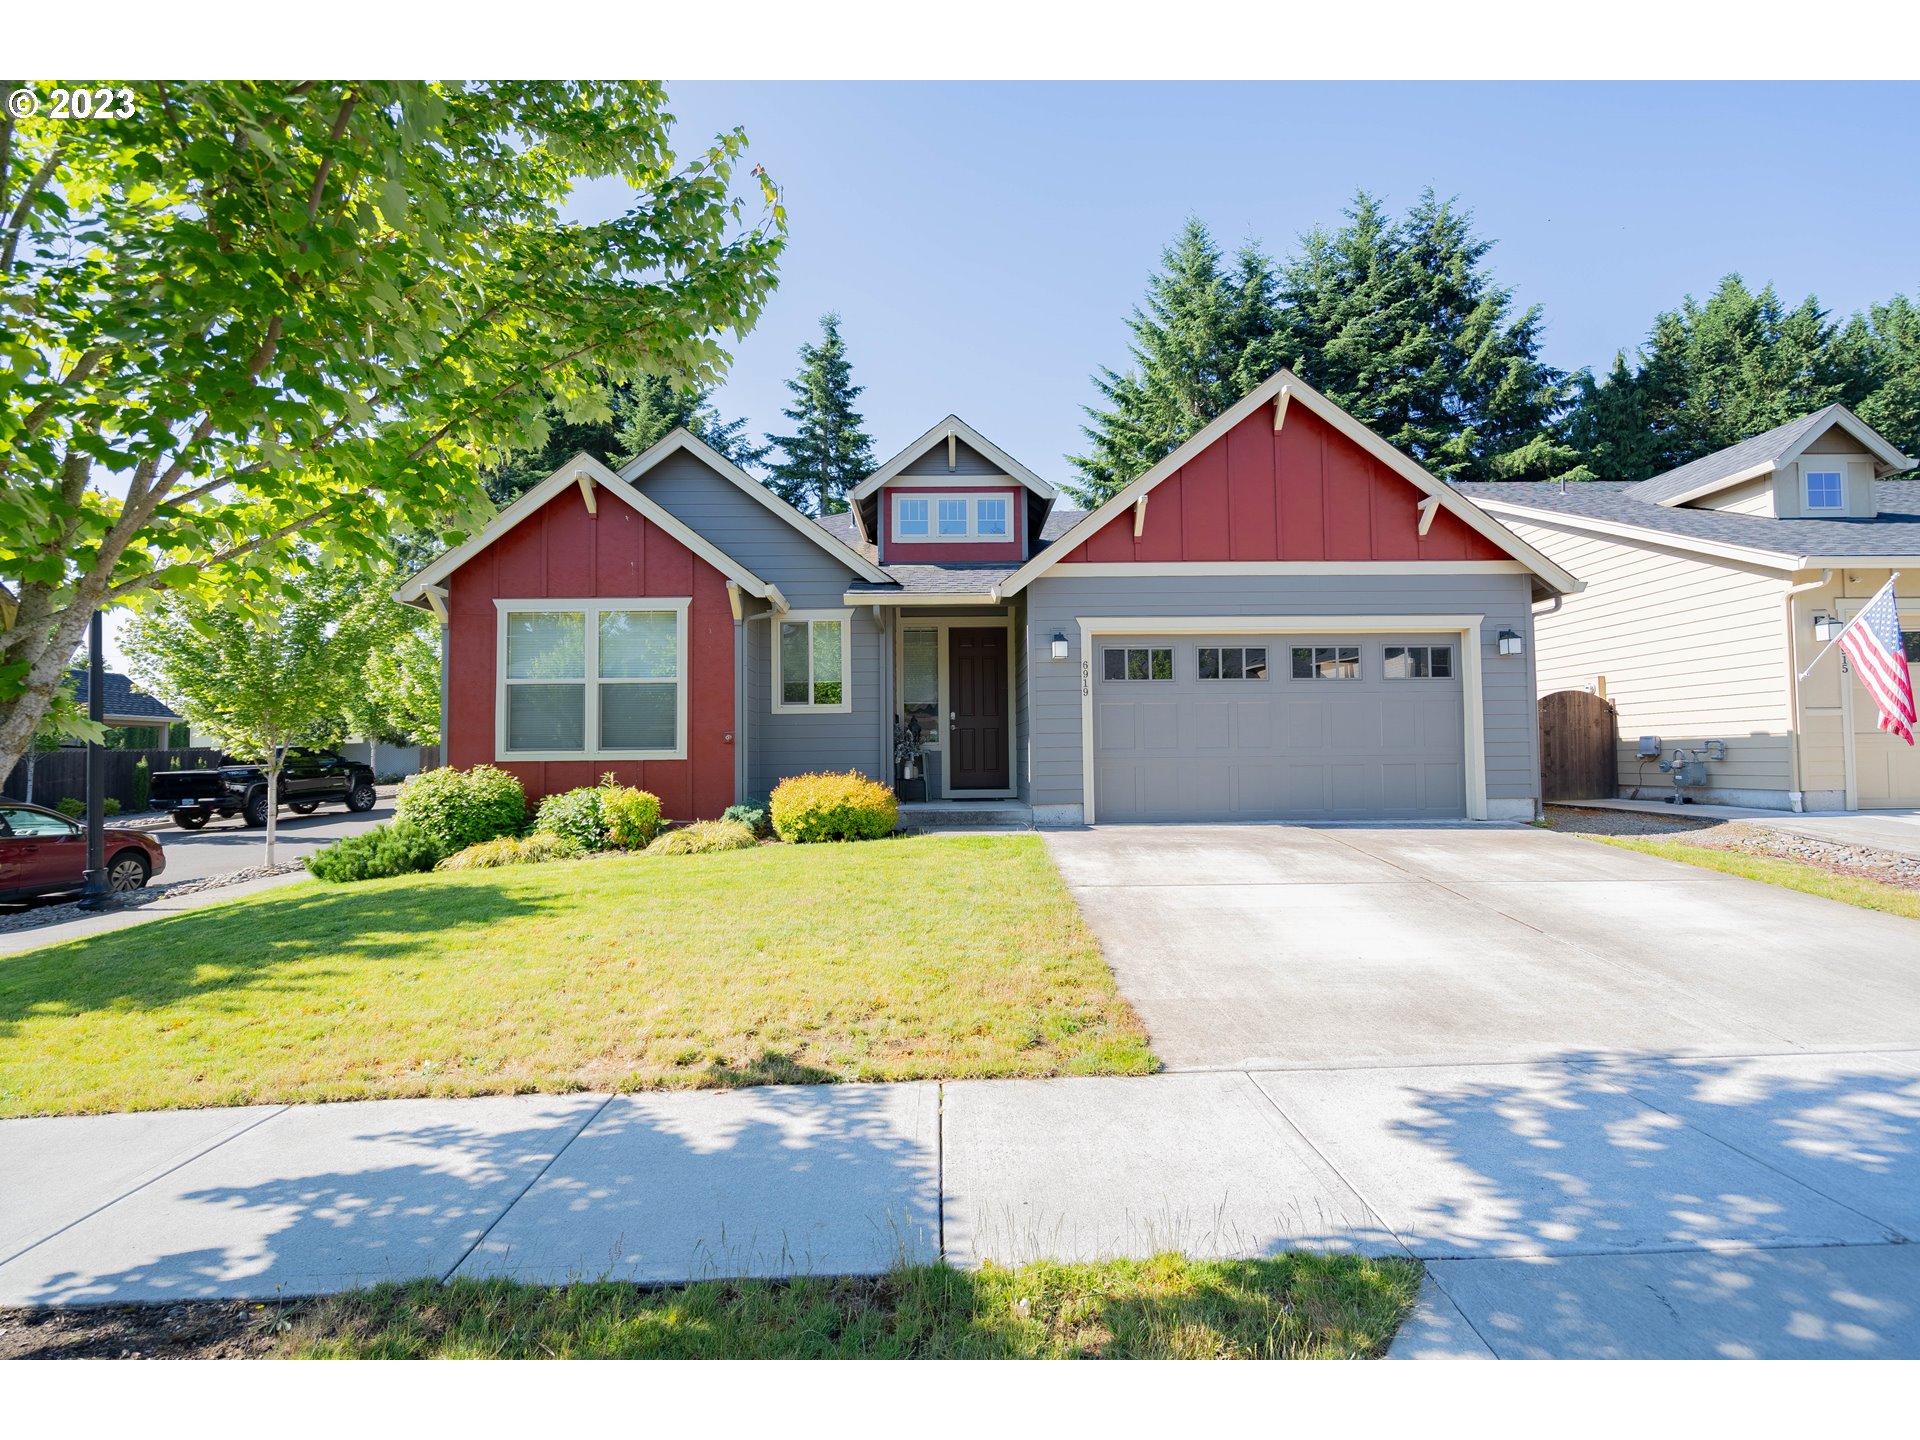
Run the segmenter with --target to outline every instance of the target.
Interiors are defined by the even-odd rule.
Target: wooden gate
[[[1617,765],[1617,716],[1611,703],[1597,694],[1584,691],[1562,691],[1549,694],[1539,701],[1539,728],[1541,744],[1543,797],[1548,802],[1616,797],[1618,790]]]

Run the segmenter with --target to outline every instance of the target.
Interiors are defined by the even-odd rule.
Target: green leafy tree
[[[1129,318],[1131,366],[1123,372],[1104,367],[1093,379],[1103,403],[1087,407],[1087,453],[1071,458],[1082,479],[1071,489],[1088,506],[1110,497],[1237,401],[1280,366],[1278,282],[1271,260],[1254,244],[1244,245],[1229,264],[1200,219],[1189,218],[1176,240],[1162,253],[1160,270],[1149,277],[1145,301]]]
[[[286,599],[285,546],[299,539],[345,564],[375,564],[387,533],[427,530],[450,541],[477,528],[490,512],[480,469],[515,447],[545,444],[550,401],[568,422],[602,422],[611,412],[602,381],[672,373],[697,386],[717,383],[729,358],[721,341],[753,325],[773,285],[786,219],[770,180],[754,169],[755,215],[734,188],[747,142],[734,130],[683,166],[672,153],[664,90],[633,82],[207,82],[137,85],[131,110],[73,125],[40,114],[17,122],[0,96],[0,744],[0,772],[27,748],[93,610],[158,590],[212,594],[267,623]],[[612,176],[633,187],[632,208],[604,223],[569,222],[561,212],[578,181]]]
[[[550,407],[546,442],[535,451],[515,453],[486,472],[486,488],[494,503],[504,505],[539,483],[582,450],[616,469],[643,453],[677,427],[684,427],[728,459],[751,472],[764,461],[770,447],[753,445],[747,437],[744,416],[727,422],[709,401],[710,389],[679,383],[665,376],[645,375],[632,382],[608,386],[609,402],[605,418],[579,422],[564,419],[556,407]]]
[[[355,627],[365,609],[342,604],[341,573],[314,570],[268,613],[213,602],[185,593],[168,593],[144,608],[125,628],[120,641],[134,674],[222,748],[239,759],[258,762],[266,771],[268,796],[265,864],[275,864],[279,783],[284,746],[333,743],[343,736],[373,638]]]
[[[800,346],[800,373],[785,383],[797,402],[781,413],[795,425],[793,435],[767,437],[770,448],[780,451],[779,458],[769,465],[768,485],[795,506],[821,515],[846,509],[845,493],[875,468],[871,441],[855,403],[865,388],[854,383],[837,313],[822,315],[820,341]]]
[[[1860,416],[1910,457],[1920,458],[1920,310],[1904,295],[1896,295],[1887,303],[1871,306],[1864,316],[1854,316],[1840,337],[1851,353],[1859,398],[1848,401]]]
[[[1428,190],[1400,221],[1391,219],[1378,199],[1361,191],[1346,212],[1347,223],[1335,231],[1311,231],[1280,274],[1281,346],[1301,376],[1435,474],[1458,480],[1554,479],[1573,470],[1578,458],[1556,433],[1567,398],[1566,378],[1539,359],[1542,325],[1539,306],[1514,314],[1512,291],[1496,282],[1485,262],[1493,244],[1474,232],[1471,214]]]

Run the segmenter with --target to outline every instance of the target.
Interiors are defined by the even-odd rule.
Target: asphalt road
[[[248,828],[237,816],[231,819],[214,818],[203,830],[189,831],[170,825],[146,832],[162,844],[167,865],[159,880],[164,883],[198,879],[265,863],[265,829]],[[389,792],[370,811],[355,815],[338,804],[326,804],[309,816],[298,816],[284,809],[280,812],[276,833],[276,862],[283,864],[295,862],[340,838],[393,817],[393,798]]]

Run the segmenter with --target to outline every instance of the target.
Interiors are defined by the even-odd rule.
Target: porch
[[[1023,787],[1019,761],[1019,687],[1023,679],[1015,606],[901,607],[889,613],[889,712],[896,734],[893,776],[903,801],[902,814],[923,814],[938,824],[975,823],[1030,828],[1033,819],[1027,806],[998,804],[1016,801]]]

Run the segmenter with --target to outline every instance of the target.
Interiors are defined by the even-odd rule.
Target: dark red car
[[[0,799],[0,900],[19,900],[46,894],[80,889],[87,863],[87,842],[85,828],[57,812],[38,806]],[[105,854],[109,888],[115,892],[135,891],[164,870],[162,846],[142,833],[110,826],[105,829]]]

